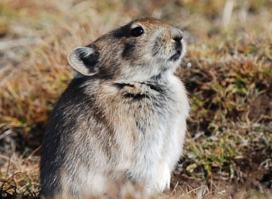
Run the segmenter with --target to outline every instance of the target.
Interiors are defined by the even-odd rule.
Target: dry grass
[[[51,0],[44,1],[30,0],[1,0],[0,5],[0,160],[0,189],[1,197],[12,197],[35,198],[39,197],[39,186],[38,171],[40,142],[49,114],[60,94],[66,87],[73,75],[66,61],[66,56],[74,47],[87,44],[104,33],[135,18],[146,16],[158,17],[183,29],[188,46],[188,53],[177,74],[185,83],[190,96],[192,110],[184,156],[180,162],[173,176],[172,190],[159,197],[169,198],[268,198],[272,188],[272,46],[272,0],[222,1],[211,0],[207,1],[198,0],[158,1],[131,1],[127,0],[115,1],[103,0],[97,1],[67,0],[59,2]]]

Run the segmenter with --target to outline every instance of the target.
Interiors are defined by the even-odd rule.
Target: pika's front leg
[[[165,160],[162,160],[159,165],[157,172],[157,174],[156,187],[155,187],[158,192],[163,192],[165,190],[170,188],[171,172],[169,166]]]

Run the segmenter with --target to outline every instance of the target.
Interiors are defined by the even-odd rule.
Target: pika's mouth
[[[182,43],[181,42],[177,42],[175,48],[175,54],[170,57],[169,60],[169,61],[173,61],[173,62],[177,61],[180,57],[182,53]]]
[[[180,49],[176,50],[176,53],[169,58],[169,61],[173,61],[174,62],[178,60],[180,58],[181,54],[181,50]]]

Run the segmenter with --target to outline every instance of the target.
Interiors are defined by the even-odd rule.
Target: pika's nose
[[[183,35],[177,35],[179,36],[174,36],[173,39],[174,40],[177,42],[179,42],[183,39]]]
[[[171,33],[173,40],[179,43],[183,38],[183,34],[181,30],[177,28],[172,27],[171,29]]]
[[[182,49],[182,42],[181,42],[183,38],[183,35],[181,34],[177,35],[176,34],[173,38],[173,39],[175,42],[175,49],[179,51],[183,50]]]

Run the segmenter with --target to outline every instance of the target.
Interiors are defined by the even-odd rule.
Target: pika
[[[61,96],[52,113],[43,139],[41,157],[40,176],[42,187],[42,192],[45,198],[52,198],[66,190],[72,197],[79,198],[88,195],[101,195],[114,185],[129,181],[134,184],[140,184],[155,192],[160,192],[170,188],[171,174],[182,153],[186,130],[186,119],[189,114],[189,103],[184,85],[174,74],[185,53],[185,45],[182,31],[172,26],[153,18],[141,18],[133,21],[104,35],[85,47],[76,47],[68,56],[68,62],[77,73]]]

